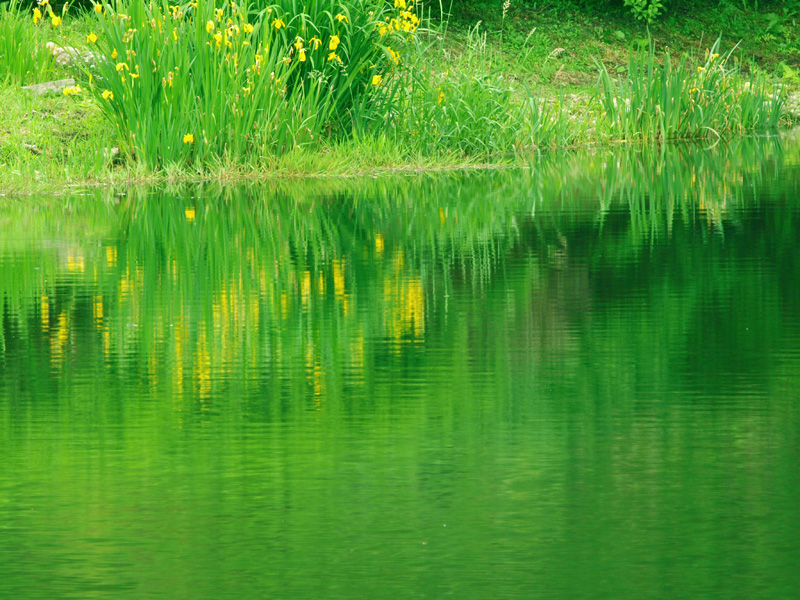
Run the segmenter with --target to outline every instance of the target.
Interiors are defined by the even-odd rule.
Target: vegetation
[[[11,82],[23,85],[37,81],[46,81],[55,72],[50,55],[45,46],[44,34],[41,27],[32,27],[27,17],[21,9],[18,0],[12,0],[6,4],[0,4],[0,83],[6,83]]]
[[[513,162],[536,150],[610,141],[681,139],[776,130],[786,120],[785,101],[794,84],[780,65],[746,66],[732,47],[723,52],[720,39],[702,53],[657,50],[656,37],[616,30],[617,54],[601,52],[587,61],[569,93],[552,85],[564,76],[564,57],[584,51],[553,47],[542,57],[543,37],[534,27],[522,40],[518,27],[536,22],[534,10],[507,2],[487,14],[490,24],[465,25],[478,3],[463,3],[449,20],[432,19],[430,10],[406,0],[315,0],[298,8],[292,0],[283,0],[265,8],[231,2],[175,4],[127,0],[112,4],[92,4],[84,11],[54,10],[47,1],[26,10],[15,0],[0,10],[0,93],[8,109],[0,123],[0,187],[8,193],[54,182],[111,182],[130,179],[218,177],[271,173],[359,172],[367,169]],[[77,82],[55,96],[33,97],[18,86],[71,75]],[[50,41],[63,48],[55,61],[45,44]],[[574,10],[600,15],[586,3]]]
[[[780,88],[759,78],[753,82],[743,79],[736,67],[730,67],[732,51],[723,57],[719,53],[719,39],[707,53],[705,63],[695,68],[684,59],[674,63],[667,51],[663,65],[657,65],[652,47],[649,52],[642,51],[631,55],[627,77],[613,78],[605,67],[601,67],[601,101],[613,136],[622,139],[686,139],[739,132],[763,130],[776,131],[784,102]]]

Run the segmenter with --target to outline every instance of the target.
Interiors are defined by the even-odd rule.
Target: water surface
[[[0,201],[0,598],[791,598],[800,585],[800,144],[774,140],[742,140],[729,146],[601,151],[543,158],[524,170],[277,183],[237,188],[204,187],[102,191],[70,197]]]

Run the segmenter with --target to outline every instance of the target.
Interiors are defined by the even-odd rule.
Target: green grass
[[[348,135],[355,121],[369,119],[376,88],[397,86],[391,75],[400,59],[398,54],[416,27],[414,13],[390,7],[382,0],[369,0],[363,5],[351,0],[314,2],[295,7],[288,1],[259,10],[223,3],[219,9],[209,2],[179,7],[163,2],[148,3],[143,0],[122,0],[98,13],[96,52],[100,55],[96,73],[88,69],[85,75],[95,75],[96,84],[85,81],[109,122],[115,127],[125,155],[156,169],[173,163],[203,166],[228,159],[245,165],[313,145],[320,137],[336,138]]]
[[[463,38],[467,30],[479,22],[493,48],[501,48],[495,56],[498,69],[504,73],[532,81],[549,89],[589,90],[596,80],[594,65],[598,59],[614,70],[624,71],[627,67],[629,50],[651,42],[659,50],[669,47],[675,55],[683,54],[701,56],[714,41],[722,36],[723,42],[720,53],[725,54],[735,46],[745,71],[760,70],[777,77],[790,86],[800,87],[800,6],[796,2],[723,0],[702,4],[686,2],[689,7],[670,2],[667,12],[648,26],[645,22],[634,19],[621,3],[597,3],[589,10],[584,2],[569,0],[532,1],[528,0],[512,0],[504,19],[501,0],[491,4],[483,0],[462,0],[457,3],[443,0],[444,12],[452,14],[449,32],[457,38]]]
[[[649,140],[732,134],[774,127],[781,112],[777,102],[765,114],[763,102],[776,79],[789,91],[796,89],[785,69],[793,70],[778,42],[761,42],[771,52],[769,61],[747,56],[748,42],[710,69],[708,56],[723,52],[700,40],[679,41],[690,25],[681,21],[671,31],[671,52],[632,53],[630,48],[661,47],[666,20],[683,18],[673,11],[652,26],[649,40],[643,26],[618,13],[589,15],[558,1],[559,15],[552,6],[512,3],[504,18],[501,4],[478,25],[470,21],[469,2],[463,5],[460,20],[424,22],[414,39],[380,36],[381,15],[357,16],[352,0],[311,2],[305,17],[287,0],[268,11],[226,8],[218,19],[210,5],[184,6],[182,20],[165,4],[128,0],[116,10],[127,10],[137,27],[107,13],[70,11],[57,28],[46,18],[34,27],[30,13],[4,11],[0,39],[29,39],[40,48],[47,40],[104,55],[95,71],[58,66],[47,53],[35,55],[35,65],[24,68],[25,83],[76,76],[82,89],[80,94],[38,96],[20,90],[20,76],[0,77],[0,193],[23,193],[69,185],[123,182],[360,174],[380,171],[524,162],[532,151],[622,140]],[[614,97],[637,103],[636,112],[613,110]],[[328,61],[330,37],[340,35],[339,60]],[[298,61],[297,35],[302,37],[307,61]],[[319,37],[322,47],[311,53],[311,37]],[[793,33],[784,28],[781,44],[791,42]],[[385,6],[390,18],[404,9]],[[374,73],[382,75],[378,86],[371,85]],[[279,17],[287,26],[276,29],[273,24]],[[705,77],[696,74],[697,65],[705,68]],[[254,31],[243,34],[246,22]]]
[[[39,27],[32,27],[30,14],[21,8],[18,0],[13,0],[6,4],[0,4],[0,82],[9,82],[24,85],[37,81],[45,80],[55,72],[45,45],[45,30],[48,26],[47,21]]]
[[[712,45],[702,65],[697,66],[685,58],[673,61],[669,52],[665,54],[663,65],[656,64],[654,48],[631,54],[628,71],[624,76],[614,78],[601,66],[601,100],[611,137],[626,140],[649,140],[690,139],[751,131],[776,133],[783,108],[785,94],[776,85],[759,77],[745,80],[736,67],[732,65],[731,52],[723,56],[718,53],[719,40]]]

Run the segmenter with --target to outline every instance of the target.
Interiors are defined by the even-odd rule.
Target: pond
[[[90,191],[75,196],[0,201],[0,598],[720,598],[789,598],[800,588],[800,145],[788,139],[741,139],[728,145],[603,150],[540,158],[524,169],[277,182],[239,187],[215,186]]]

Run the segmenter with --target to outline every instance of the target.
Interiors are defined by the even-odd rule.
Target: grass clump
[[[97,11],[99,30],[95,42],[99,56],[92,92],[118,133],[123,151],[153,168],[176,162],[200,165],[227,160],[246,162],[313,144],[321,136],[333,137],[347,135],[356,121],[366,118],[378,87],[398,85],[391,75],[400,61],[400,49],[412,39],[420,19],[399,0],[392,6],[381,0],[320,0],[297,6],[290,0],[256,11],[245,4],[201,2],[175,6],[165,1],[121,0],[114,6],[104,5]]]
[[[30,16],[21,8],[19,0],[12,0],[6,4],[0,4],[0,83],[13,82],[22,85],[44,80],[54,72],[50,55],[45,45],[45,31],[58,26],[61,18],[53,14],[48,18],[39,7]]]
[[[665,54],[663,66],[657,63],[652,43],[647,51],[631,52],[627,75],[614,79],[603,65],[600,69],[600,99],[611,138],[627,140],[655,140],[700,138],[752,131],[777,131],[784,104],[784,96],[777,86],[769,84],[762,78],[744,79],[731,59],[732,51],[720,56],[718,39],[706,54],[704,63],[696,67],[685,57],[678,61],[673,61],[668,50]]]
[[[167,1],[121,0],[115,5],[95,5],[99,29],[86,38],[100,57],[86,84],[117,132],[125,155],[156,169],[179,163],[202,168],[221,163],[260,164],[295,150],[319,148],[350,139],[392,140],[406,156],[455,154],[461,156],[509,156],[515,149],[562,144],[571,136],[554,130],[564,120],[560,108],[533,100],[522,102],[507,80],[492,72],[489,61],[458,60],[442,73],[431,68],[429,49],[417,38],[422,22],[417,6],[407,0],[318,0],[301,4],[287,0],[259,10],[227,1],[170,5]]]
[[[366,135],[388,136],[411,155],[453,155],[467,157],[508,157],[533,148],[567,146],[574,142],[577,131],[567,125],[567,115],[558,101],[546,102],[536,97],[522,84],[516,89],[512,80],[498,72],[486,44],[486,35],[472,28],[462,52],[455,54],[443,45],[439,39],[429,43],[421,40],[409,48],[405,64],[394,72],[395,85],[382,88],[375,96],[371,119],[364,122]]]

